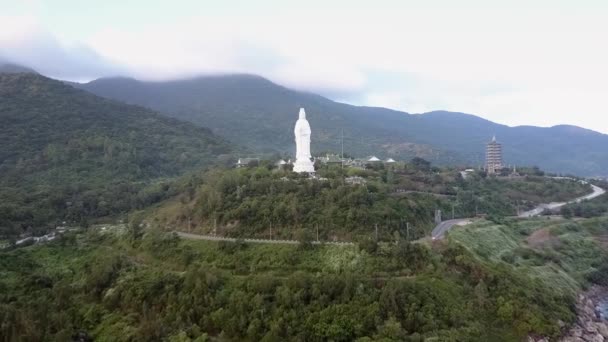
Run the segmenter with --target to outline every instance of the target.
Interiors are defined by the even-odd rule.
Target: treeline
[[[529,210],[541,203],[564,202],[586,195],[592,192],[591,186],[575,181],[564,179],[554,179],[542,176],[528,175],[523,178],[505,179],[477,175],[457,183],[456,208],[463,217],[471,217],[477,214],[483,214],[491,216],[513,216],[519,211]]]
[[[0,269],[4,275],[0,280],[0,334],[5,341],[79,340],[122,341],[198,341],[223,340],[261,341],[421,341],[430,338],[446,341],[517,341],[532,333],[556,337],[560,331],[558,321],[571,322],[574,318],[571,308],[573,298],[556,295],[540,282],[516,273],[507,265],[481,262],[465,248],[451,243],[433,252],[427,246],[400,240],[395,244],[369,245],[365,248],[343,247],[252,246],[232,243],[185,242],[172,235],[149,231],[143,238],[129,239],[123,235],[101,234],[91,231],[85,237],[68,238],[53,244],[0,253]]]
[[[62,185],[18,188],[6,187],[0,188],[0,238],[16,239],[18,235],[27,232],[37,235],[45,234],[50,229],[64,225],[87,227],[98,217],[111,217],[118,218],[126,215],[129,210],[140,210],[183,192],[186,184],[172,180],[160,180],[152,182],[132,182],[116,180],[103,184],[95,185],[87,183],[66,183]]]
[[[605,194],[592,200],[586,200],[576,203],[569,204],[561,208],[560,212],[565,218],[579,217],[590,218],[604,216],[608,211],[608,195]],[[593,183],[603,189],[608,189],[608,181],[595,180]]]
[[[577,203],[570,204],[561,208],[561,213],[566,218],[578,217],[589,218],[603,216],[608,212],[608,195],[604,195],[592,200],[587,200]]]
[[[402,196],[393,194],[394,184],[389,184],[386,173],[391,171],[360,170],[356,173],[364,177],[364,184],[349,184],[345,178],[353,172],[337,167],[319,171],[317,179],[311,179],[267,164],[258,167],[227,170],[217,170],[204,174],[194,194],[181,194],[178,205],[170,203],[165,209],[156,210],[150,223],[169,229],[194,230],[208,233],[216,231],[220,234],[236,237],[269,237],[273,228],[273,238],[298,239],[301,234],[316,237],[317,231],[321,240],[352,239],[357,236],[368,237],[375,233],[375,226],[379,227],[379,238],[392,239],[395,234],[412,239],[422,237],[433,224],[433,215],[436,208],[448,207],[445,201],[430,195],[418,194]],[[393,173],[388,179],[398,177]]]

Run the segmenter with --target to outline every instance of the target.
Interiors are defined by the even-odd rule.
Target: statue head
[[[299,119],[304,120],[306,119],[306,114],[304,108],[300,108],[299,115]]]

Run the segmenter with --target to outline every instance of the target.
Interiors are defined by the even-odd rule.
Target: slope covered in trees
[[[142,107],[132,106],[101,98],[51,79],[32,73],[0,73],[0,190],[0,234],[47,227],[63,220],[79,222],[88,218],[115,214],[133,208],[143,207],[163,196],[169,186],[153,181],[182,174],[189,170],[197,170],[216,163],[232,151],[232,146],[206,129],[160,115]]]
[[[149,230],[142,238],[130,239],[127,232],[116,229],[102,232],[94,230],[78,237],[66,235],[61,241],[0,253],[0,336],[25,341],[91,339],[102,341],[237,341],[423,341],[428,338],[443,341],[520,341],[532,333],[553,337],[560,336],[560,324],[573,322],[573,294],[562,293],[507,264],[479,257],[457,243],[440,244],[431,250],[426,244],[411,244],[401,240],[396,243],[374,244],[364,247],[257,245],[181,240],[175,236]]]
[[[505,160],[508,164],[537,165],[548,171],[592,176],[608,174],[608,135],[572,126],[540,127],[510,127],[494,123],[472,115],[440,111],[416,115],[383,108],[361,107],[335,102],[318,95],[291,90],[257,76],[245,75],[225,75],[164,82],[145,82],[124,78],[101,79],[77,86],[102,96],[152,108],[170,116],[193,122],[211,128],[214,132],[242,145],[246,145],[257,151],[285,151],[293,153],[294,148],[292,131],[299,107],[305,107],[313,130],[313,152],[340,151],[340,143],[343,130],[346,153],[357,156],[376,155],[404,160],[416,156],[444,164],[483,165],[485,145],[494,134],[504,145]]]
[[[430,168],[420,163],[371,164],[365,169],[318,165],[318,179],[310,179],[263,162],[260,166],[230,170],[215,170],[190,177],[182,193],[147,212],[147,222],[165,229],[217,234],[235,237],[252,237],[269,238],[272,229],[274,238],[299,239],[303,237],[316,238],[317,231],[321,241],[337,239],[349,241],[372,237],[377,226],[380,240],[392,240],[396,234],[411,240],[422,237],[434,227],[434,214],[436,209],[442,210],[445,218],[468,218],[483,214],[496,218],[516,215],[518,207],[522,210],[530,209],[541,203],[566,201],[591,192],[590,187],[574,181],[553,179],[534,175],[519,179],[484,178],[480,175],[470,175],[465,181],[458,171],[445,168]],[[361,184],[349,184],[353,177],[360,177]]]

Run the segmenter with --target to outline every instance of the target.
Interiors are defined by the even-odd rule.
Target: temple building
[[[503,167],[502,152],[502,144],[498,143],[495,135],[487,145],[486,150],[486,170],[488,174],[495,174],[500,171]]]

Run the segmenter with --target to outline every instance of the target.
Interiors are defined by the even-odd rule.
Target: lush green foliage
[[[503,178],[487,177],[477,174],[466,181],[458,184],[458,190],[457,207],[460,217],[473,217],[477,213],[484,213],[490,215],[511,216],[518,211],[524,211],[533,208],[540,203],[565,202],[592,193],[591,187],[583,185],[578,182],[569,180],[557,180],[540,176],[527,176],[523,178],[507,179]]]
[[[126,105],[97,97],[59,82],[34,74],[0,74],[0,197],[0,235],[10,232],[19,232],[29,228],[42,229],[63,220],[79,222],[92,217],[110,215],[146,206],[165,197],[169,186],[161,181],[150,184],[151,180],[174,176],[216,163],[219,155],[231,152],[230,146],[208,130],[166,118],[143,108]]]
[[[491,260],[495,262],[505,262],[513,266],[519,272],[541,280],[558,292],[573,294],[588,284],[587,280],[600,281],[605,270],[604,264],[608,254],[602,246],[604,236],[608,231],[608,221],[604,219],[596,219],[584,221],[559,220],[540,218],[532,220],[508,220],[506,224],[500,225],[485,221],[452,231],[449,235],[451,239],[469,247],[476,255],[485,260]]]
[[[569,218],[574,217],[583,217],[587,218],[603,216],[608,212],[608,194],[605,194],[595,199],[583,201],[579,203],[575,203],[562,207],[561,212],[562,215]],[[596,184],[604,189],[608,189],[608,182],[597,182],[596,180]]]
[[[573,319],[570,296],[555,294],[543,283],[514,272],[510,266],[489,261],[482,262],[464,248],[454,243],[440,246],[434,252],[422,244],[410,244],[402,240],[395,244],[380,244],[370,251],[352,246],[317,246],[308,250],[286,245],[252,245],[180,240],[174,236],[150,231],[141,239],[131,240],[116,230],[101,232],[92,230],[84,236],[68,237],[52,244],[0,253],[0,333],[6,340],[39,341],[65,341],[78,334],[100,341],[148,341],[153,340],[186,341],[196,340],[299,341],[421,341],[429,337],[444,341],[518,341],[531,332],[552,336],[559,334],[558,319],[567,322]]]
[[[321,239],[326,240],[337,237],[350,240],[355,235],[370,236],[376,224],[381,226],[379,235],[392,238],[394,231],[398,231],[406,237],[406,221],[411,224],[410,238],[420,237],[431,226],[432,214],[435,207],[441,206],[441,202],[432,196],[416,194],[407,197],[391,195],[391,187],[380,180],[372,180],[365,186],[346,185],[341,174],[330,179],[320,180],[306,179],[290,172],[269,169],[263,166],[253,169],[225,170],[206,174],[191,203],[186,203],[189,197],[181,201],[176,213],[170,218],[161,210],[157,223],[172,228],[187,229],[186,220],[191,224],[190,228],[198,227],[208,232],[219,225],[219,233],[237,236],[268,236],[270,227],[274,227],[274,236],[294,239],[299,230],[318,231]]]
[[[588,218],[601,216],[605,215],[608,211],[608,195],[603,195],[591,201],[588,200],[578,203],[569,204],[561,209],[561,214],[568,218],[576,216],[577,217],[583,217]]]
[[[514,180],[474,177],[463,181],[455,170],[432,168],[420,161],[411,164],[369,165],[367,169],[343,168],[338,166],[320,167],[317,179],[308,179],[287,171],[277,169],[265,162],[261,166],[231,170],[216,170],[205,174],[185,192],[154,211],[150,223],[172,230],[194,231],[239,237],[269,237],[273,228],[273,237],[295,239],[302,230],[315,237],[318,230],[320,240],[354,240],[373,236],[377,225],[380,240],[392,240],[396,234],[411,240],[424,236],[434,225],[434,213],[436,209],[442,210],[445,218],[450,218],[453,212],[455,217],[473,217],[477,214],[486,214],[499,217],[515,215],[519,204],[522,210],[540,203],[566,200],[590,192],[589,188],[576,182],[532,176]],[[360,176],[366,181],[361,185],[350,185],[345,180],[347,176]]]

